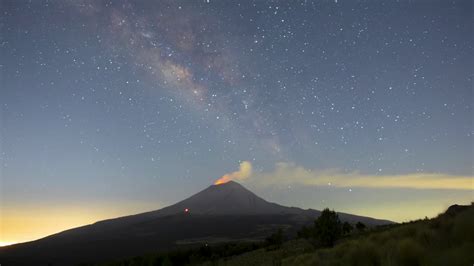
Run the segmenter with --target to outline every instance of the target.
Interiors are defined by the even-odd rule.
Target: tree
[[[349,234],[353,229],[353,227],[350,223],[346,222],[344,222],[342,226],[342,233],[345,235]]]
[[[313,236],[313,232],[312,228],[309,228],[305,226],[303,226],[297,233],[297,237],[299,238],[303,238],[307,239],[312,237]]]
[[[280,246],[283,242],[284,238],[282,229],[280,227],[277,231],[268,237],[266,239],[267,244],[270,245]]]
[[[321,245],[329,247],[333,246],[336,240],[341,236],[342,230],[342,226],[337,213],[326,208],[322,212],[320,216],[316,219],[315,224],[315,235],[317,239]]]
[[[356,229],[360,232],[364,231],[366,227],[367,226],[363,223],[359,221],[359,222],[356,223]]]

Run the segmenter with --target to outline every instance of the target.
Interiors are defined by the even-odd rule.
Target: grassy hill
[[[223,265],[227,266],[240,265],[360,265],[368,266],[373,265],[407,266],[414,265],[474,265],[474,204],[469,206],[452,206],[444,213],[435,218],[415,221],[407,223],[369,229],[363,232],[354,232],[338,240],[332,248],[321,248],[314,239],[294,239],[275,245],[267,243],[254,243],[244,242],[213,246],[206,245],[201,247],[175,251],[166,253],[152,254],[115,262],[106,263],[102,265],[201,265],[206,266]]]

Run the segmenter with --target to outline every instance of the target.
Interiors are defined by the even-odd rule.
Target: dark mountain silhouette
[[[278,228],[285,228],[288,234],[293,234],[301,226],[312,222],[319,216],[320,212],[312,209],[306,210],[293,207],[288,207],[265,201],[236,182],[231,181],[220,185],[213,185],[194,195],[173,205],[154,211],[102,221],[89,225],[72,229],[34,241],[0,248],[0,263],[7,265],[68,265],[83,262],[91,262],[137,255],[152,251],[172,249],[183,245],[187,245],[238,240],[253,241],[263,239]],[[390,221],[382,220],[342,213],[339,213],[341,220],[354,223],[360,221],[370,226],[391,223]]]
[[[268,202],[248,190],[240,184],[234,181],[230,181],[220,185],[213,185],[198,193],[176,204],[157,211],[160,215],[167,214],[173,214],[181,212],[186,208],[197,214],[226,215],[241,215],[264,214],[293,214],[300,213],[301,209],[295,208],[291,208]]]

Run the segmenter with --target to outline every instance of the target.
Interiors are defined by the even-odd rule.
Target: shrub
[[[356,229],[361,232],[365,230],[366,226],[365,224],[359,221],[359,222],[356,223]]]
[[[323,246],[331,247],[340,236],[342,232],[342,226],[337,214],[337,213],[326,208],[322,212],[315,222],[315,234],[320,244]]]
[[[410,239],[407,238],[400,241],[398,245],[398,250],[397,259],[400,265],[409,266],[416,266],[421,265],[421,259],[423,256],[424,251],[422,247],[416,242],[414,240]]]
[[[313,236],[313,230],[305,226],[303,226],[297,233],[297,237],[299,238],[303,238],[307,239]]]
[[[454,219],[453,224],[452,237],[454,241],[459,242],[467,241],[468,242],[474,242],[474,211],[467,211],[463,213],[461,213]]]
[[[353,229],[353,226],[347,222],[344,222],[342,226],[342,233],[345,235],[349,234]]]
[[[278,229],[277,232],[274,233],[268,237],[266,239],[267,244],[271,246],[279,246],[283,243],[284,239],[283,233],[282,229]]]
[[[434,231],[429,229],[430,228],[421,228],[417,231],[416,236],[416,238],[418,242],[425,246],[431,245],[436,239],[436,235]]]
[[[349,261],[350,265],[359,266],[376,266],[381,265],[380,255],[377,251],[377,247],[372,243],[367,241],[358,241],[353,245],[352,249],[349,253]]]

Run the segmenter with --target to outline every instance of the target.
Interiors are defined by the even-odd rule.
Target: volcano
[[[72,229],[34,241],[0,248],[0,261],[6,265],[70,265],[84,262],[88,263],[138,255],[157,250],[167,250],[183,246],[208,243],[235,241],[256,241],[261,240],[279,228],[284,228],[288,235],[294,234],[303,225],[312,223],[321,213],[317,210],[288,207],[269,202],[259,197],[238,183],[233,181],[218,185],[212,185],[198,193],[173,205],[154,211],[97,222],[93,224]],[[342,213],[338,213],[341,220],[353,223],[360,221],[370,226],[392,223],[390,221],[382,220]]]
[[[301,209],[295,208],[291,208],[268,202],[253,193],[235,181],[230,181],[223,184],[213,185],[198,193],[182,201],[158,211],[155,213],[162,215],[176,214],[187,208],[191,212],[195,214],[212,215],[245,215],[268,214],[291,214],[298,213]]]

